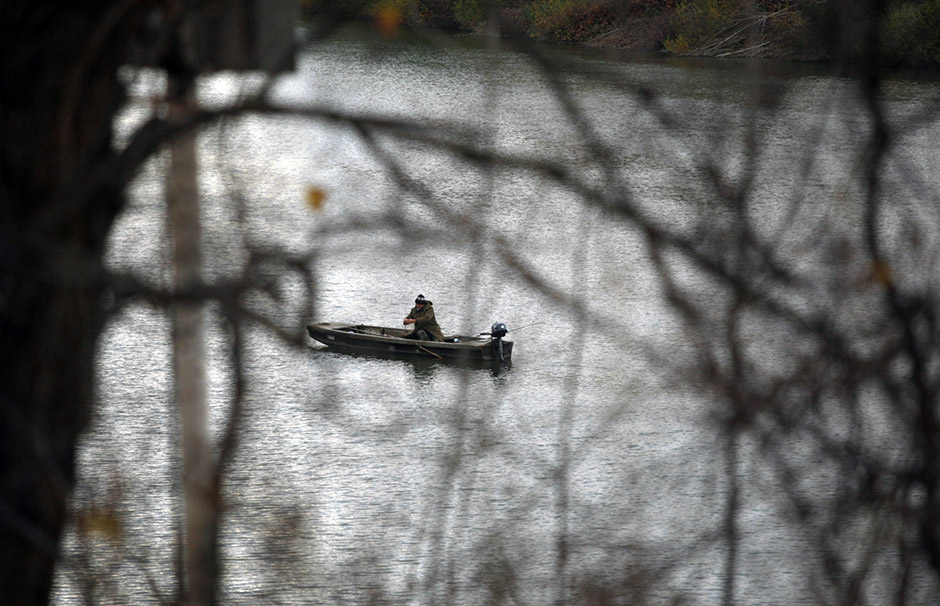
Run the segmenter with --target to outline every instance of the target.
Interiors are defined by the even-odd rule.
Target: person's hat
[[[415,300],[415,304],[425,304],[426,300],[423,294],[419,294],[416,298]]]

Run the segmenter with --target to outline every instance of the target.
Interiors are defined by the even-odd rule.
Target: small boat
[[[444,341],[428,341],[405,338],[411,332],[411,328],[395,328],[343,323],[326,322],[306,325],[309,335],[315,340],[339,351],[382,356],[399,356],[437,359],[460,362],[510,362],[513,343],[503,339],[507,331],[506,325],[500,322],[495,323],[490,332],[477,335],[445,335]]]

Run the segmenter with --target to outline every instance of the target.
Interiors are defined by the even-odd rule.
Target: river
[[[600,602],[609,583],[635,603],[715,604],[725,592],[727,547],[720,539],[728,491],[714,399],[702,395],[682,372],[696,356],[674,310],[667,305],[641,231],[542,175],[518,169],[484,170],[418,141],[377,133],[376,143],[424,189],[424,198],[402,188],[347,123],[267,114],[240,118],[203,132],[200,151],[206,274],[212,279],[236,275],[246,264],[245,243],[305,256],[316,294],[308,303],[299,278],[283,275],[284,300],[256,304],[289,329],[304,321],[348,321],[398,327],[419,292],[431,300],[444,331],[486,331],[495,320],[507,322],[515,348],[511,366],[464,369],[441,363],[375,359],[333,353],[310,341],[293,348],[257,325],[248,329],[243,363],[248,384],[239,443],[225,486],[226,508],[221,535],[223,603],[550,603],[560,596],[559,574],[567,576],[566,601]],[[744,143],[751,126],[761,134],[761,161],[754,177],[764,212],[758,229],[774,230],[799,186],[821,198],[851,199],[868,123],[853,80],[817,67],[768,62],[700,61],[559,51],[569,71],[545,72],[526,55],[471,38],[408,44],[341,33],[302,52],[296,72],[281,79],[272,92],[277,101],[370,117],[394,117],[428,125],[468,127],[468,141],[506,155],[560,164],[599,189],[620,188],[646,213],[673,227],[694,229],[701,217],[700,159],[713,158],[729,176],[741,177],[754,150]],[[68,534],[54,603],[83,604],[81,574],[93,569],[100,603],[155,603],[154,588],[171,595],[179,487],[169,324],[164,310],[136,302],[115,315],[101,339],[98,356],[99,403],[93,426],[81,442],[76,509],[113,508],[118,531]],[[756,460],[743,471],[742,536],[737,557],[737,599],[751,605],[817,603],[806,539],[776,506],[764,466]],[[157,158],[135,180],[130,204],[113,231],[108,256],[111,269],[133,271],[159,283],[169,277],[161,176],[166,162]],[[223,426],[233,388],[227,358],[230,338],[212,307],[208,336],[210,413],[217,434]],[[899,77],[886,82],[885,95],[892,117],[912,116],[940,96],[940,83]],[[926,186],[940,192],[935,144],[940,128],[935,120],[905,137],[906,161],[932,175]],[[205,106],[226,102],[258,82],[217,75],[199,84]],[[557,73],[585,119],[573,122],[553,87]],[[614,152],[601,161],[584,142],[585,131]],[[437,209],[465,213],[473,222],[453,225]],[[318,211],[304,201],[311,187],[327,196]],[[131,106],[118,136],[148,110]],[[551,289],[535,287],[528,271]]]

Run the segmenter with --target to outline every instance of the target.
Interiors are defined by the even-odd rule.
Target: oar
[[[422,346],[418,345],[419,349],[420,349],[434,356],[439,359],[443,359],[443,357],[439,355],[434,352],[427,349]]]

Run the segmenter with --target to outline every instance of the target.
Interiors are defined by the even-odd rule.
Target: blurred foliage
[[[856,63],[868,61],[867,52],[884,64],[898,66],[935,67],[940,65],[940,3],[936,0],[889,0],[882,5],[876,30],[878,35],[877,47],[870,48],[872,40],[866,37],[867,25],[872,17],[866,11],[865,5],[844,0],[829,0],[822,2],[804,0],[797,4],[808,32],[807,44],[818,46],[820,58],[824,58]]]
[[[674,37],[664,42],[665,50],[675,54],[691,54],[704,46],[716,36],[739,20],[749,4],[746,0],[687,0],[679,5],[675,12],[672,20],[675,31]]]
[[[110,509],[93,509],[86,511],[80,511],[75,514],[75,520],[76,526],[80,534],[90,537],[96,536],[115,541],[120,540],[124,532],[122,526],[121,519],[117,512]]]
[[[393,17],[397,15],[400,22],[407,22],[413,25],[444,28],[459,28],[460,24],[454,18],[455,8],[462,2],[450,0],[299,0],[301,7],[307,14],[345,19],[374,19],[378,21],[381,28],[394,21]]]
[[[818,2],[792,2],[788,0],[766,0],[755,2],[748,0],[687,0],[678,6],[672,17],[673,35],[664,42],[664,50],[679,55],[731,56],[763,56],[809,60],[825,59],[825,54],[819,51],[822,44],[815,39],[809,24],[813,17],[801,8],[811,5],[818,6]],[[826,27],[816,27],[816,35],[823,38],[829,35]]]
[[[303,10],[313,13],[332,15],[346,17],[348,18],[365,16],[367,10],[374,4],[373,0],[299,0],[299,4]]]
[[[323,188],[315,186],[311,186],[307,189],[306,198],[307,205],[312,211],[317,212],[323,209],[327,197],[327,193]]]
[[[464,27],[468,29],[473,29],[477,27],[485,21],[487,9],[486,3],[480,0],[454,0],[454,11],[457,21]]]
[[[374,5],[370,11],[375,19],[380,32],[384,35],[389,37],[397,35],[409,7],[407,0],[382,0]]]
[[[568,44],[590,43],[602,35],[617,30],[637,34],[636,30],[652,27],[643,17],[659,15],[669,19],[671,31],[650,30],[648,36],[628,36],[632,39],[653,40],[663,49],[673,54],[722,56],[737,53],[803,60],[857,60],[864,44],[857,33],[863,29],[862,6],[845,0],[540,0],[298,0],[308,12],[336,17],[377,19],[383,32],[391,32],[389,16],[398,15],[403,23],[415,26],[482,31],[490,15],[498,18],[504,35],[528,37],[537,41]],[[886,3],[881,29],[880,54],[886,64],[920,66],[940,65],[940,0],[894,0]]]
[[[930,64],[940,64],[940,0],[928,0],[926,1],[898,1],[889,3],[881,27],[881,49],[886,61],[892,64],[914,66]]]
[[[812,38],[807,17],[803,11],[796,9],[792,10],[781,10],[775,13],[774,18],[767,22],[766,37],[774,43],[774,48],[767,54],[775,57],[801,60],[816,60],[823,59],[824,55],[820,52],[820,43]]]
[[[617,16],[615,4],[610,2],[587,2],[576,0],[537,0],[530,4],[527,13],[532,31],[537,39],[553,42],[571,43],[583,41],[600,34],[614,26]]]

